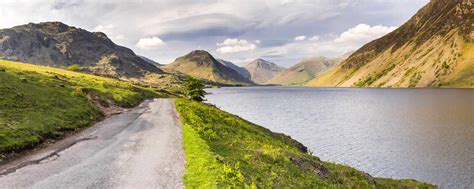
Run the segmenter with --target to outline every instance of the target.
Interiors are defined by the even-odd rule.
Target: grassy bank
[[[275,133],[211,106],[182,99],[176,99],[175,104],[183,124],[184,145],[186,156],[186,173],[184,179],[185,185],[190,188],[251,187],[274,188],[359,188],[434,188],[431,185],[410,180],[399,180],[374,178],[369,175],[350,167],[322,161],[318,158],[309,154],[304,146],[286,135]]]
[[[3,157],[10,153],[32,147],[46,140],[62,137],[66,133],[89,125],[94,121],[100,119],[104,114],[96,107],[131,107],[137,105],[146,98],[157,97],[162,95],[147,89],[135,86],[127,82],[85,74],[70,71],[15,62],[0,60],[0,152]]]

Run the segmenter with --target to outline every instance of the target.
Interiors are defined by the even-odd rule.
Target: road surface
[[[0,167],[0,188],[122,188],[183,188],[182,177],[185,170],[184,166],[185,161],[182,143],[182,130],[172,100],[168,99],[156,99],[145,102],[138,107],[121,114],[113,116],[99,123],[92,127],[28,156]]]

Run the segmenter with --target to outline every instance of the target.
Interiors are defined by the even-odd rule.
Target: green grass
[[[220,110],[212,106],[182,99],[176,99],[175,104],[184,127],[184,147],[186,155],[186,172],[184,178],[185,185],[189,188],[252,188],[256,187],[261,188],[434,188],[431,185],[410,180],[399,180],[372,178],[371,176],[350,167],[322,161],[308,153],[303,145],[287,136],[282,134],[274,133],[269,130],[251,123],[240,118]]]
[[[157,97],[161,95],[148,89],[135,86],[127,82],[69,71],[65,70],[8,61],[0,60],[0,152],[2,156],[36,146],[45,140],[63,137],[67,132],[88,126],[103,116],[94,104],[111,105],[126,107],[132,107],[140,103],[146,98]]]

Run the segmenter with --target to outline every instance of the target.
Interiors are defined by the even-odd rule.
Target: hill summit
[[[195,50],[183,56],[178,58],[172,63],[165,66],[168,69],[175,71],[201,79],[225,84],[238,85],[249,85],[253,84],[251,81],[243,76],[235,70],[223,64],[214,58],[209,52],[202,50]]]

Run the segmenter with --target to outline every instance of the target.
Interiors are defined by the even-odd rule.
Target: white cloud
[[[99,25],[94,28],[93,31],[100,32],[108,33],[109,32],[113,30],[114,28],[115,30],[115,26],[113,24],[110,24],[106,25]]]
[[[320,37],[316,35],[310,38],[308,39],[311,41],[317,41],[321,38]]]
[[[351,45],[362,45],[370,41],[378,38],[383,36],[388,33],[396,29],[398,27],[392,27],[384,26],[380,25],[372,26],[365,24],[360,24],[344,32],[338,37],[333,42]]]
[[[165,45],[166,43],[159,38],[157,37],[150,37],[148,38],[143,38],[139,39],[139,40],[136,45],[139,48],[143,50],[154,50],[160,47]]]
[[[117,40],[124,40],[125,38],[126,37],[122,34],[120,34],[112,37],[114,38],[112,39]]]
[[[306,36],[298,36],[293,39],[296,41],[302,41],[306,39]]]
[[[221,54],[225,54],[242,52],[251,51],[256,49],[257,47],[257,45],[246,40],[240,39],[227,39],[220,43],[215,44],[220,47],[216,50],[216,51]],[[255,43],[259,43],[258,39]]]

